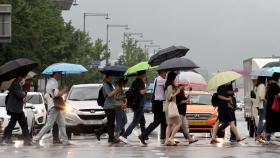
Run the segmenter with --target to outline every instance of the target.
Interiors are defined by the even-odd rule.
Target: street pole
[[[92,16],[105,17],[106,20],[109,20],[110,18],[108,13],[88,13],[84,12],[83,15],[83,32],[87,31],[86,30],[86,16]]]
[[[86,23],[85,25],[86,17],[86,13],[83,13],[83,31],[85,34],[85,27]]]
[[[109,64],[109,50],[108,52],[109,48],[109,34],[108,36],[109,32],[108,34],[109,30],[109,26],[107,23],[106,28],[106,66],[110,65]]]
[[[106,47],[107,45],[106,50],[106,66],[110,65],[109,64],[109,56],[110,58],[109,51],[109,27],[120,27],[118,28],[122,27],[128,29],[128,25],[111,25],[107,24],[106,27]]]

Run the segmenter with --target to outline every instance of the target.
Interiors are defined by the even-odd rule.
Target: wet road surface
[[[74,136],[73,140],[71,140],[72,145],[68,146],[58,145],[52,145],[50,135],[46,135],[39,145],[24,147],[22,141],[16,141],[16,145],[4,145],[0,146],[0,158],[31,158],[35,157],[48,158],[90,158],[94,157],[99,158],[131,158],[136,157],[159,158],[178,158],[182,157],[191,158],[265,158],[273,158],[280,157],[280,141],[273,141],[273,143],[269,145],[263,145],[255,142],[253,138],[248,138],[248,134],[242,112],[238,112],[238,128],[242,136],[247,137],[245,141],[238,143],[233,143],[228,141],[229,133],[227,129],[225,140],[219,139],[223,142],[215,145],[210,144],[210,139],[208,134],[194,134],[199,140],[198,142],[190,145],[184,139],[180,133],[177,134],[177,138],[181,143],[177,146],[173,147],[161,145],[158,139],[157,130],[151,135],[147,146],[141,145],[137,137],[139,133],[139,130],[134,130],[131,136],[128,138],[129,144],[118,144],[112,145],[107,143],[106,135],[99,143],[94,136],[89,135],[83,136]],[[147,122],[151,122],[152,114],[146,114]]]

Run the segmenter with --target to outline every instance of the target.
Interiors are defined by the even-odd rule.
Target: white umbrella
[[[177,77],[177,84],[191,85],[189,86],[193,87],[206,87],[207,85],[207,83],[203,76],[201,74],[190,71],[186,72],[180,72],[180,73]]]

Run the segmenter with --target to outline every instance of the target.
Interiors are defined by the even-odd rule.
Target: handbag
[[[54,97],[53,100],[55,108],[59,110],[64,110],[65,109],[65,105],[66,105],[63,98],[60,96],[56,96],[58,97]]]
[[[176,103],[172,101],[173,102],[170,102],[167,109],[168,113],[168,118],[172,118],[179,117],[180,116],[178,110]]]
[[[278,96],[275,96],[272,106],[272,111],[275,112],[279,112],[279,105]]]

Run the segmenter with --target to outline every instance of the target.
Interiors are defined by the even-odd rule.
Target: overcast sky
[[[173,45],[182,45],[191,48],[186,57],[190,58],[202,68],[206,68],[211,72],[219,70],[227,70],[235,68],[242,68],[242,61],[247,58],[276,55],[280,55],[280,0],[77,0],[79,6],[73,6],[70,11],[64,11],[63,14],[65,21],[71,20],[74,26],[82,30],[83,26],[83,13],[88,12],[97,13],[108,12],[112,20],[106,20],[101,17],[86,17],[86,31],[88,31],[93,39],[102,38],[105,42],[106,28],[106,24],[128,24],[130,29],[126,32],[142,32],[144,35],[144,39],[152,39],[163,48]],[[121,52],[121,42],[125,30],[121,28],[111,28],[109,32],[110,46],[113,53],[113,58],[116,58]]]

